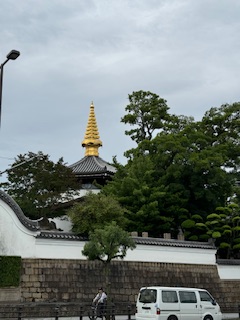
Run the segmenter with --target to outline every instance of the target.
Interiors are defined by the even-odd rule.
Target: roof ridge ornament
[[[99,135],[95,113],[93,101],[90,106],[90,112],[89,114],[87,126],[85,134],[84,139],[82,142],[82,145],[85,149],[85,156],[99,156],[98,148],[102,146],[102,142]]]

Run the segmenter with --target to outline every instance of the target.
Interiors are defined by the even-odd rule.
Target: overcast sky
[[[99,151],[102,158],[110,163],[115,155],[122,164],[126,162],[123,153],[136,145],[123,133],[127,128],[119,121],[125,113],[125,108],[128,103],[128,94],[139,90],[150,91],[167,100],[168,105],[172,114],[192,116],[198,121],[210,107],[219,107],[223,104],[240,101],[240,0],[234,0],[2,0],[0,14],[0,62],[3,63],[8,52],[15,48],[22,53],[17,60],[8,62],[4,67],[2,114],[0,134],[0,171],[6,170],[18,154],[41,151],[49,156],[55,163],[61,156],[68,165],[81,159],[84,155],[84,150],[81,145],[85,132],[91,103],[93,100],[100,136],[103,146]]]

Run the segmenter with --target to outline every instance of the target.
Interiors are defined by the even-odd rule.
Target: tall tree
[[[112,181],[105,185],[102,192],[108,195],[114,195],[126,210],[125,216],[127,217],[127,231],[149,232],[150,236],[159,236],[169,229],[173,221],[171,217],[167,217],[162,210],[162,204],[166,195],[164,186],[160,184],[155,175],[154,165],[148,155],[139,155],[132,163],[116,173]]]
[[[26,216],[33,219],[44,217],[49,217],[61,215],[64,213],[65,207],[68,201],[72,200],[77,191],[80,187],[71,170],[65,164],[62,157],[59,159],[57,163],[49,160],[49,156],[39,152],[36,154],[29,152],[28,154],[18,155],[11,167],[7,172],[8,182],[1,184],[1,186],[8,194],[12,196],[22,209]]]
[[[114,221],[118,223],[118,225],[124,227],[126,220],[124,216],[125,210],[114,197],[108,196],[101,193],[96,194],[90,193],[84,197],[82,201],[74,204],[73,207],[68,210],[67,213],[71,220],[73,224],[73,228],[72,228],[75,233],[87,236],[89,232],[93,231],[97,228],[103,228],[105,225]]]
[[[209,137],[211,142],[210,147],[216,147],[216,151],[224,155],[224,167],[231,169],[235,173],[239,174],[240,158],[239,156],[240,150],[240,102],[236,103],[223,105],[219,108],[211,108],[204,116],[201,122],[201,130]]]
[[[128,209],[130,222],[129,228],[135,227],[139,231],[149,231],[150,235],[157,236],[163,232],[172,232],[176,234],[182,222],[195,216],[199,216],[205,219],[216,207],[225,206],[229,197],[234,196],[234,187],[239,171],[239,155],[240,151],[239,136],[239,104],[225,105],[207,112],[201,121],[195,122],[192,118],[169,116],[170,121],[165,121],[162,129],[156,136],[149,139],[139,135],[140,139],[137,148],[130,150],[131,155],[126,165],[103,190],[108,194],[114,194],[119,199],[120,203]]]
[[[153,132],[158,129],[161,129],[164,125],[165,121],[169,119],[168,111],[169,107],[167,105],[165,100],[161,98],[156,94],[152,93],[149,91],[138,91],[128,95],[130,103],[126,106],[125,110],[127,113],[120,121],[136,128],[129,130],[125,130],[125,134],[130,136],[132,140],[133,140],[137,143],[146,139],[151,140],[153,136]]]
[[[185,200],[185,208],[192,214],[201,214],[206,215],[214,210],[218,206],[224,206],[228,197],[233,194],[233,176],[226,171],[224,165],[226,154],[223,152],[219,152],[219,146],[211,146],[211,139],[200,130],[198,122],[187,127],[178,134],[159,135],[153,142],[153,147],[151,152],[152,156],[152,161],[157,164],[156,168],[156,172],[163,185],[167,188],[168,192],[172,193],[178,190],[182,190],[180,197]]]
[[[129,234],[113,221],[109,224],[105,225],[104,228],[96,229],[89,234],[89,241],[86,243],[82,252],[89,260],[98,260],[104,264],[106,287],[109,296],[110,290],[110,281],[111,261],[114,259],[124,259],[127,253],[128,248],[132,250],[137,246],[134,241]]]

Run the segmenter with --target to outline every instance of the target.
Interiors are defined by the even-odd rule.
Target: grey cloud
[[[81,144],[86,128],[90,104],[93,99],[103,147],[100,151],[100,156],[110,162],[113,155],[117,155],[120,161],[124,161],[123,152],[135,145],[130,139],[124,135],[124,125],[120,123],[120,118],[124,115],[128,94],[138,90],[150,90],[167,100],[172,113],[193,116],[200,119],[210,107],[239,100],[239,63],[240,4],[238,0],[214,0],[210,2],[206,0],[130,0],[113,1],[105,0],[34,0],[34,6],[32,0],[8,0],[1,3],[0,19],[1,61],[5,60],[5,55],[13,48],[21,51],[21,55],[16,61],[7,63],[4,70],[3,107],[0,146],[0,171],[4,169],[11,163],[8,159],[25,152],[31,151],[36,152],[40,150],[48,154],[55,160],[62,156],[70,164],[80,159],[84,154]]]

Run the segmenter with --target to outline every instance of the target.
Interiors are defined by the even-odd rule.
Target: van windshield
[[[145,288],[147,289],[143,289],[140,291],[139,302],[144,303],[155,303],[156,301],[157,294],[157,290],[155,289],[149,289]]]
[[[215,301],[213,297],[207,292],[205,291],[199,291],[200,299],[202,301],[208,301],[212,303],[216,302]]]

